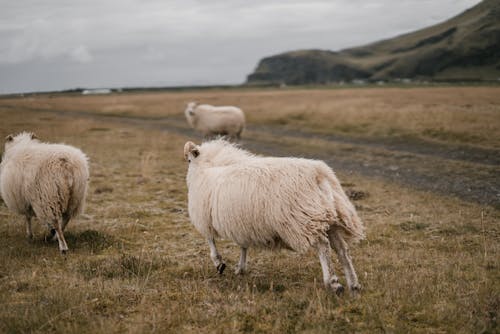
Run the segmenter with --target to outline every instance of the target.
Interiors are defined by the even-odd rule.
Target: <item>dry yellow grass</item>
[[[0,204],[0,298],[0,332],[16,333],[27,332],[133,332],[315,332],[397,332],[444,333],[496,332],[500,302],[500,212],[492,208],[406,188],[399,185],[350,174],[338,173],[348,189],[362,191],[369,196],[355,202],[367,227],[367,240],[353,247],[353,257],[364,289],[359,299],[337,298],[323,290],[319,263],[314,252],[301,256],[287,251],[273,252],[250,249],[248,275],[239,278],[229,270],[219,277],[210,260],[205,242],[189,223],[186,211],[185,163],[182,158],[183,144],[188,138],[170,133],[143,129],[112,122],[99,122],[88,119],[61,118],[48,111],[35,113],[22,111],[25,100],[10,100],[9,104],[19,103],[19,108],[0,109],[0,137],[23,130],[31,130],[47,141],[68,143],[82,148],[91,158],[91,179],[86,216],[70,223],[66,232],[70,254],[65,258],[59,255],[56,244],[42,242],[43,227],[36,224],[36,242],[26,242],[21,218],[9,213],[4,204]],[[238,248],[229,242],[220,242],[220,250],[230,266],[237,263]],[[310,101],[326,92],[298,92],[300,99],[291,92],[276,93],[280,99],[285,95],[291,100],[306,104],[304,94],[310,95]],[[70,109],[72,98],[56,97],[45,108],[61,110]],[[171,94],[176,101],[166,108],[172,111],[199,92]],[[264,92],[242,91],[240,99],[258,101]],[[100,97],[93,110],[99,110],[110,97]],[[86,109],[79,97],[75,97],[74,108]],[[255,113],[255,120],[266,119],[263,110]],[[236,105],[238,92],[228,92],[232,99]],[[152,94],[162,99],[170,94]],[[270,93],[267,101],[275,100]]]
[[[182,116],[186,103],[193,100],[216,105],[237,105],[245,110],[249,124],[280,124],[292,129],[301,129],[321,133],[334,133],[352,136],[373,138],[393,136],[405,136],[438,141],[500,148],[500,87],[435,87],[433,88],[343,89],[237,90],[212,90],[177,92],[118,94],[103,96],[62,95],[50,96],[45,95],[13,100],[3,99],[2,104],[16,103],[14,105],[40,108],[99,112],[105,114],[154,117]]]

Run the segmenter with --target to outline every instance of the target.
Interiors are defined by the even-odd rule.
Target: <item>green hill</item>
[[[392,80],[399,78],[409,78],[423,80],[496,80],[500,78],[500,0],[485,0],[474,7],[442,23],[410,33],[374,43],[337,52],[322,50],[298,50],[264,58],[259,63],[255,71],[247,77],[247,83],[275,83],[298,84],[339,82],[359,79],[371,81]]]

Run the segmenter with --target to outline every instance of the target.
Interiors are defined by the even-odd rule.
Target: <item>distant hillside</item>
[[[411,33],[359,47],[347,49],[337,52],[318,50],[302,50],[289,52],[261,59],[254,73],[247,76],[247,83],[278,83],[295,84],[324,83],[359,79],[372,81],[408,78],[426,80],[497,80],[500,76],[500,0],[486,0],[457,16],[442,23]]]

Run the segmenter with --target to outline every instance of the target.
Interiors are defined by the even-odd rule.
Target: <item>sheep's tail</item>
[[[74,179],[72,191],[72,205],[74,209],[73,212],[73,217],[83,213],[86,201],[88,178],[89,178],[88,174],[81,170],[80,175]]]
[[[73,218],[83,213],[86,197],[88,182],[89,177],[88,170],[85,165],[81,163],[77,163],[70,166],[66,166],[66,179],[67,185],[69,189],[69,196],[68,200],[67,213],[69,218]]]
[[[352,242],[356,242],[365,238],[365,228],[363,223],[358,215],[354,206],[345,193],[334,173],[329,167],[326,175],[330,185],[332,188],[333,201],[337,216],[336,223],[339,224],[347,239]]]

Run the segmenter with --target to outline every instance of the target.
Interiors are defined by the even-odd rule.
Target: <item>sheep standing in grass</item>
[[[242,132],[245,126],[245,117],[243,112],[240,108],[232,106],[213,106],[205,104],[198,105],[196,102],[189,102],[185,111],[185,115],[188,122],[191,127],[200,132],[207,138],[219,135],[239,139]]]
[[[24,132],[15,136],[10,135],[6,137],[5,149],[0,166],[0,194],[9,209],[25,216],[27,235],[29,239],[33,238],[31,223],[33,216],[48,225],[53,238],[57,238],[60,251],[64,254],[68,249],[63,232],[69,221],[83,211],[89,176],[87,157],[78,149],[68,145],[41,143],[34,134]]]
[[[215,238],[219,237],[232,240],[241,247],[240,261],[236,269],[238,275],[246,270],[246,256],[248,247],[285,248],[300,252],[304,252],[311,247],[317,250],[323,273],[324,285],[339,294],[344,290],[332,269],[330,255],[330,247],[334,248],[342,264],[350,291],[355,294],[360,288],[348,249],[346,241],[355,241],[364,238],[364,227],[354,207],[345,194],[333,171],[322,161],[294,158],[258,157],[221,139],[203,143],[200,147],[189,141],[184,145],[184,155],[189,164],[187,176],[189,217],[196,228],[207,240],[210,248],[210,255],[219,273],[224,271],[225,265],[215,246]]]

